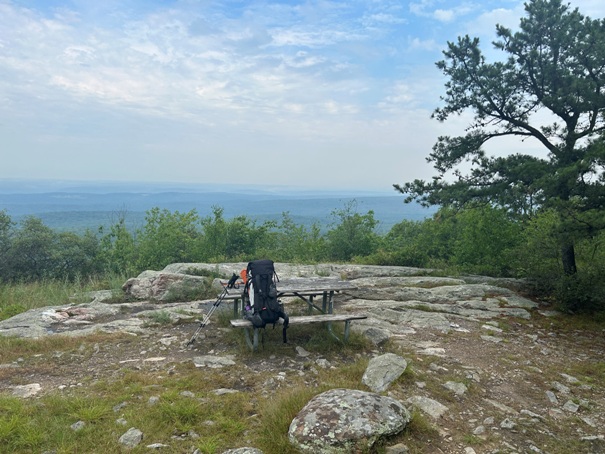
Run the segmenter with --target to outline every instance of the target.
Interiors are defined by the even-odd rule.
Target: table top
[[[279,296],[294,295],[297,293],[304,294],[321,294],[325,292],[338,292],[346,290],[353,290],[357,288],[352,282],[340,280],[335,278],[285,278],[278,281],[276,286]],[[225,297],[230,299],[240,297],[244,288],[242,283],[238,288],[227,289],[227,294]]]

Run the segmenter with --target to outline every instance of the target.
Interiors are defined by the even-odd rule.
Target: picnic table
[[[333,278],[283,278],[277,284],[278,298],[285,297],[298,297],[307,303],[310,314],[315,308],[322,315],[310,316],[294,316],[289,318],[289,325],[316,323],[326,323],[330,335],[341,341],[332,330],[332,322],[345,322],[344,342],[348,341],[351,320],[365,319],[366,316],[347,314],[337,315],[333,314],[334,307],[333,300],[335,294],[347,290],[353,290],[357,288],[353,283]],[[235,328],[244,328],[246,342],[253,351],[258,349],[258,343],[259,329],[254,327],[250,321],[242,318],[238,315],[244,311],[242,294],[243,290],[243,284],[238,288],[226,288],[224,299],[233,301],[234,320],[231,320],[231,325]],[[315,304],[315,297],[321,297],[321,307]]]
[[[277,285],[278,298],[285,297],[298,297],[307,303],[311,312],[313,308],[324,314],[333,314],[333,299],[335,294],[348,290],[355,290],[357,287],[350,281],[339,280],[334,278],[285,278],[278,281]],[[223,300],[232,300],[234,317],[238,317],[240,312],[243,311],[243,301],[242,297],[243,287],[243,283],[238,286],[240,287],[228,288]],[[315,304],[315,298],[321,296],[321,308]]]

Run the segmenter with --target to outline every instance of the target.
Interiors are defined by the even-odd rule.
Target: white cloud
[[[388,185],[419,175],[421,164],[439,133],[465,127],[456,121],[442,125],[429,118],[444,89],[440,73],[434,66],[447,42],[465,31],[486,36],[494,31],[496,22],[518,25],[520,1],[491,0],[472,9],[467,1],[419,0],[406,7],[396,0],[338,2],[322,1],[293,4],[257,2],[218,3],[186,1],[167,3],[157,2],[72,2],[51,10],[40,0],[28,2],[28,8],[4,1],[0,7],[0,129],[12,154],[0,170],[0,176],[40,175],[80,167],[81,175],[126,178],[133,176],[115,162],[121,160],[145,162],[145,179],[196,178],[205,167],[209,176],[217,155],[225,154],[241,160],[250,152],[275,156],[276,174],[286,182],[292,178],[278,167],[291,158],[309,175],[308,185],[329,182],[334,185],[359,180],[368,185]],[[50,166],[48,154],[66,165]]]
[[[410,5],[410,11],[416,16],[431,18],[439,22],[448,23],[458,19],[471,13],[476,9],[476,5],[468,4],[465,1],[457,5],[451,6],[451,2],[446,2],[435,0],[421,0],[420,2],[412,3]],[[442,5],[449,6],[446,8],[439,7]]]

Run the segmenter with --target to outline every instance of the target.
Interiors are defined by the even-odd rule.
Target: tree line
[[[602,249],[603,233],[583,239],[576,244],[576,260],[582,272],[572,277],[566,275],[560,254],[558,213],[554,210],[544,211],[530,219],[521,219],[511,215],[508,210],[487,204],[468,205],[462,208],[441,208],[435,215],[422,221],[402,220],[383,235],[377,233],[378,222],[371,211],[360,214],[354,201],[332,211],[331,225],[324,233],[317,223],[309,227],[295,223],[289,213],[283,213],[280,221],[257,222],[244,215],[226,219],[221,207],[214,207],[212,215],[201,218],[194,210],[184,213],[157,208],[147,211],[144,226],[133,231],[126,227],[125,214],[110,227],[82,233],[55,231],[35,217],[27,217],[17,225],[5,211],[0,211],[0,279],[1,283],[29,282],[44,279],[72,280],[109,274],[132,277],[147,269],[160,270],[170,263],[247,261],[258,258],[269,258],[276,261],[301,263],[346,262],[366,264],[408,266],[434,269],[447,274],[467,273],[527,279],[532,291],[544,298],[551,298],[567,309],[589,311],[605,309],[605,254]]]

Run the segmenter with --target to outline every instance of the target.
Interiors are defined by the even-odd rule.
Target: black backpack
[[[248,263],[246,271],[247,278],[243,298],[245,302],[246,310],[245,318],[251,321],[256,328],[263,328],[268,324],[273,324],[274,327],[281,317],[283,320],[283,342],[287,343],[286,331],[289,323],[289,319],[277,297],[277,283],[279,280],[274,268],[274,262],[271,260],[256,260]]]

